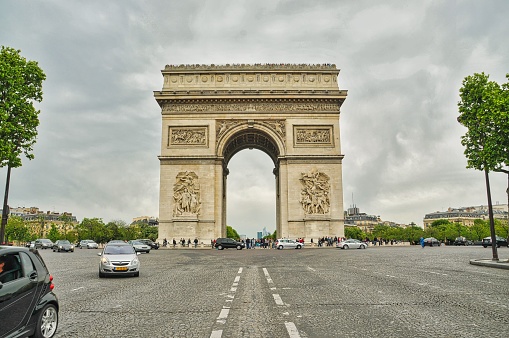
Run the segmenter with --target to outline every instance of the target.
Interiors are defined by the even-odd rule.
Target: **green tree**
[[[21,217],[17,216],[11,216],[8,220],[8,222],[5,229],[5,233],[6,241],[11,241],[15,240],[19,242],[26,242],[30,240],[30,233],[25,221]]]
[[[403,234],[404,237],[401,239],[404,240],[408,241],[411,243],[417,244],[420,238],[424,236],[424,231],[421,227],[415,226],[411,226],[404,229]]]
[[[469,228],[472,241],[473,240],[480,240],[485,237],[489,236],[490,232],[489,223],[481,219],[476,219],[475,221],[474,219],[474,224]]]
[[[458,122],[467,128],[466,134],[461,138],[461,142],[465,149],[464,153],[467,159],[467,168],[472,168],[477,170],[484,171],[489,212],[490,230],[493,245],[492,246],[493,260],[498,260],[498,254],[496,244],[493,212],[489,179],[489,172],[499,168],[503,162],[504,156],[504,148],[499,146],[506,140],[501,140],[506,134],[500,129],[504,127],[498,124],[503,108],[503,93],[501,88],[495,81],[489,81],[489,75],[475,73],[474,75],[466,77],[463,81],[463,85],[460,89],[460,100],[458,104],[459,113]]]
[[[240,238],[240,237],[236,230],[230,226],[227,226],[226,229],[226,236],[229,238],[235,239],[239,240]]]
[[[2,46],[0,52],[0,167],[7,166],[7,175],[3,206],[2,219],[0,227],[0,243],[4,242],[4,236],[8,215],[8,198],[11,169],[22,166],[21,157],[22,153],[30,160],[34,158],[32,151],[36,140],[39,121],[38,116],[40,112],[34,108],[34,101],[42,102],[42,83],[46,77],[36,61],[28,61],[20,55],[21,51],[8,47]]]
[[[360,240],[365,238],[365,235],[362,230],[355,226],[345,226],[345,237],[348,238],[358,239]]]
[[[61,234],[58,229],[56,225],[57,224],[52,223],[51,226],[50,230],[48,233],[47,238],[54,242],[60,239],[61,238]]]

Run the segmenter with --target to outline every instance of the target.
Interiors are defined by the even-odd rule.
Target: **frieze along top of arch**
[[[263,64],[260,63],[256,64],[231,64],[219,65],[209,64],[211,65],[203,64],[190,64],[170,65],[166,65],[164,71],[179,71],[202,70],[206,70],[210,71],[217,70],[223,71],[230,70],[259,70],[263,71],[268,70],[282,70],[286,71],[293,70],[337,70],[335,64],[299,64],[277,63],[267,63]]]

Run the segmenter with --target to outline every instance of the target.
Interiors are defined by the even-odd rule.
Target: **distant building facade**
[[[406,228],[408,225],[403,224],[399,224],[391,221],[385,221],[381,220],[380,216],[365,214],[367,213],[361,213],[359,208],[355,206],[348,208],[345,214],[345,226],[355,226],[364,232],[371,233],[377,225]]]
[[[132,223],[146,223],[149,225],[154,226],[158,226],[159,224],[159,220],[157,217],[149,216],[139,216],[141,217],[137,217],[133,218]]]
[[[76,225],[79,223],[76,217],[68,212],[42,211],[37,207],[19,207],[15,208],[9,208],[9,216],[16,216],[20,217],[27,222],[31,232],[39,234],[41,237],[45,237],[51,228],[52,225],[54,224],[60,232],[65,232],[74,230]]]
[[[477,206],[454,208],[449,207],[447,211],[439,211],[427,214],[425,216],[423,221],[425,229],[430,226],[435,221],[442,219],[447,220],[452,223],[458,223],[469,227],[473,225],[476,219],[480,219],[484,220],[489,219],[488,209],[488,205],[480,205],[482,206]],[[507,205],[496,204],[498,205],[493,205],[494,219],[508,219]]]

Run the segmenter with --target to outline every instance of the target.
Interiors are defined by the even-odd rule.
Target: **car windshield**
[[[67,240],[62,240],[58,242],[61,244],[69,244],[71,243]]]
[[[116,245],[108,245],[104,250],[104,254],[118,255],[121,254],[133,254],[135,253],[134,249],[130,246],[126,245],[120,245],[122,246]]]

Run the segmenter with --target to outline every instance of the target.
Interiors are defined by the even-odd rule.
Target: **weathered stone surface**
[[[163,71],[163,89],[153,93],[161,108],[162,126],[160,165],[160,187],[159,238],[200,238],[204,243],[226,234],[226,179],[228,162],[238,150],[250,147],[265,151],[274,162],[279,197],[276,203],[276,229],[279,237],[304,238],[308,239],[326,236],[344,236],[342,172],[342,161],[339,118],[340,108],[346,97],[348,91],[339,89],[337,79],[339,71],[334,65],[257,64],[253,65],[194,65],[166,66]],[[302,183],[303,175],[317,172],[320,178],[316,182],[310,175],[307,190]],[[190,182],[183,181],[183,173],[187,173]],[[321,179],[326,177],[327,184]]]

